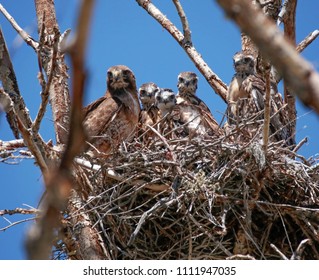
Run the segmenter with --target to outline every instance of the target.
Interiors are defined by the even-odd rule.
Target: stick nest
[[[147,144],[138,138],[128,144],[123,145],[121,149],[105,160],[97,162],[102,167],[97,170],[81,167],[77,170],[78,180],[88,190],[82,210],[89,214],[92,224],[98,229],[110,259],[286,259],[319,259],[319,175],[318,158],[305,159],[286,148],[280,143],[270,143],[265,153],[258,141],[254,140],[239,143],[228,141],[226,137],[212,137],[205,139],[190,139],[168,140],[156,136]]]

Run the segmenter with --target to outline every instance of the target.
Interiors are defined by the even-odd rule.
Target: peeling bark
[[[67,67],[64,60],[64,56],[59,50],[57,53],[56,60],[52,63],[56,63],[56,67],[54,67],[54,73],[49,92],[50,100],[52,108],[57,144],[66,144],[69,127],[70,109],[70,99],[69,95]],[[52,67],[50,59],[53,53],[54,43],[54,38],[59,31],[55,13],[54,0],[35,0],[35,4],[38,23],[38,30],[39,34],[43,34],[44,38],[40,38],[40,56],[42,64],[48,78]]]

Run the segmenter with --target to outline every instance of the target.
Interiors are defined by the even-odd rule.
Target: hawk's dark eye
[[[251,60],[251,58],[247,57],[245,57],[244,60],[245,63],[249,63]]]
[[[142,89],[141,91],[140,89],[140,95],[145,95],[146,93],[146,91]]]
[[[128,70],[123,70],[122,74],[123,72],[123,77],[125,78],[129,78],[128,77],[130,73],[130,71]]]
[[[183,79],[185,78],[179,77],[178,79],[179,83],[184,83],[185,80]]]
[[[110,79],[114,78],[113,77],[113,73],[109,71],[108,73],[107,71],[107,77]]]

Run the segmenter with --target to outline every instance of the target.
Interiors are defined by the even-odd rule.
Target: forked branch
[[[0,3],[0,10],[2,13],[7,19],[11,24],[12,26],[18,33],[25,42],[29,45],[36,51],[37,51],[39,44],[24,30],[20,27],[14,19]]]
[[[193,62],[197,68],[203,75],[207,81],[217,94],[226,102],[227,86],[212,70],[204,60],[202,57],[194,47],[188,44],[184,44],[185,38],[182,32],[149,0],[135,0],[139,5],[148,12],[148,14],[161,24],[161,26],[167,30],[179,44],[184,50]]]

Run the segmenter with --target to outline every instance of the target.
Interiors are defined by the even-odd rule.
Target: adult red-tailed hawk
[[[127,66],[121,65],[109,67],[107,74],[107,91],[105,95],[84,108],[84,119],[83,124],[89,138],[90,149],[95,156],[106,156],[118,148],[119,144],[123,141],[128,140],[134,135],[136,127],[137,127],[140,110],[134,74]]]
[[[266,86],[265,81],[256,73],[255,66],[255,60],[253,56],[238,51],[234,56],[233,59],[234,68],[236,72],[229,86],[227,97],[228,104],[227,113],[227,125],[236,125],[245,124],[242,128],[244,134],[249,134],[250,137],[254,135],[260,129],[263,122],[263,115]],[[293,143],[292,139],[290,138],[289,129],[287,125],[289,121],[286,112],[283,107],[283,101],[281,96],[278,92],[275,83],[271,83],[271,108],[270,131],[276,141],[285,140],[287,145],[292,145]]]
[[[160,91],[160,89],[155,83],[151,82],[147,83],[143,83],[139,89],[139,96],[144,109],[141,110],[140,117],[140,126],[143,130],[147,129],[147,125],[153,126],[159,119],[158,118],[159,111],[155,103],[156,102],[155,97],[156,93]]]
[[[177,88],[178,86],[178,93],[176,97],[177,101],[176,110],[179,116],[179,121],[184,124],[187,129],[190,137],[200,135],[202,136],[219,134],[220,130],[219,126],[206,104],[202,100],[196,96],[196,92],[197,88],[198,78],[196,74],[192,72],[183,72],[179,74]]]

